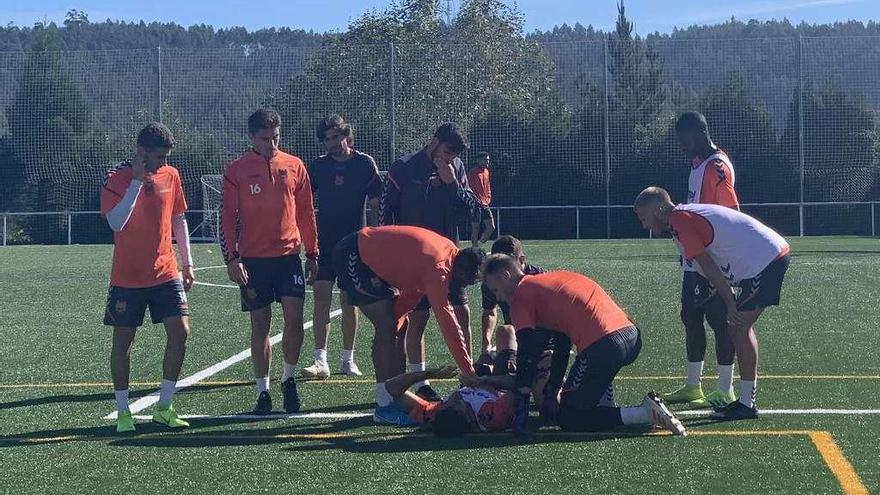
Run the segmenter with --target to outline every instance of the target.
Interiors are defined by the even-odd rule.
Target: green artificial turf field
[[[110,331],[101,325],[112,246],[29,246],[0,248],[0,356],[0,491],[7,493],[231,493],[267,492],[372,494],[453,493],[862,493],[880,490],[880,334],[876,320],[880,281],[876,267],[880,245],[874,238],[793,238],[793,261],[787,277],[781,306],[768,311],[757,326],[761,347],[758,400],[763,413],[758,420],[718,424],[700,416],[682,416],[692,435],[681,438],[623,429],[610,434],[564,434],[547,427],[524,441],[505,434],[443,440],[405,428],[378,427],[371,424],[373,392],[369,346],[372,329],[363,318],[355,357],[366,376],[355,381],[335,374],[327,381],[301,384],[304,417],[258,420],[233,416],[254,407],[251,362],[245,358],[177,394],[174,405],[182,415],[199,415],[188,430],[170,432],[141,419],[137,435],[117,436],[109,415],[115,408],[109,377]],[[636,241],[534,241],[524,246],[532,264],[579,271],[599,281],[641,327],[644,344],[641,355],[616,381],[618,403],[637,403],[647,390],[667,391],[682,383],[684,338],[678,319],[680,278],[675,250],[670,240]],[[237,289],[229,288],[216,246],[198,245],[193,249],[201,283],[190,294],[193,330],[182,376],[192,376],[248,348],[248,319],[239,309]],[[142,328],[132,351],[132,401],[155,391],[160,375],[164,333],[159,325]],[[452,363],[433,322],[426,333],[429,364]],[[336,318],[328,354],[334,370],[338,364],[340,337]],[[280,360],[276,351],[272,376],[276,407],[280,406]],[[471,288],[472,328],[478,334],[480,293]],[[308,330],[301,366],[311,364],[312,338]],[[706,371],[715,375],[710,342]],[[455,382],[442,382],[437,388],[449,392]],[[306,302],[306,321],[311,320],[311,297]],[[703,383],[707,390],[715,385],[711,375]],[[276,318],[273,334],[281,328]]]

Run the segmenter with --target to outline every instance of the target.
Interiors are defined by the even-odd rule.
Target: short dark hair
[[[152,122],[139,131],[137,138],[137,146],[140,147],[150,149],[165,148],[170,149],[175,146],[175,141],[172,133],[168,127],[158,122]]]
[[[523,250],[521,241],[513,236],[509,235],[502,235],[493,244],[491,248],[491,254],[504,254],[518,259],[519,257],[523,255]]]
[[[248,121],[248,130],[249,134],[254,134],[259,131],[265,129],[273,129],[281,126],[281,119],[279,114],[275,111],[264,109],[259,109],[249,116]]]
[[[469,247],[459,251],[453,261],[452,271],[468,277],[479,274],[480,269],[486,257],[486,253],[482,249],[474,247]]]
[[[432,423],[432,428],[436,436],[443,438],[450,438],[459,437],[470,432],[470,424],[465,414],[451,407],[445,407],[439,409]]]
[[[468,149],[469,146],[466,139],[457,125],[452,122],[447,122],[438,127],[434,134],[434,138],[447,145],[454,153],[458,154]]]
[[[696,132],[708,136],[708,125],[704,115],[695,111],[683,113],[678,119],[675,125],[675,130],[677,133],[686,132]]]
[[[319,122],[316,128],[316,135],[319,140],[323,140],[325,136],[326,131],[333,129],[338,130],[345,138],[353,138],[353,130],[351,124],[347,122],[340,116],[334,114],[323,119]]]
[[[505,254],[491,254],[486,260],[482,268],[482,275],[485,276],[495,274],[505,270],[513,272],[521,269],[520,265],[518,260]]]

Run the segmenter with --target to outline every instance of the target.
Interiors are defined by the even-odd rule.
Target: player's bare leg
[[[713,408],[720,408],[736,400],[736,395],[733,388],[734,361],[736,354],[733,339],[727,325],[726,310],[722,301],[712,301],[706,309],[706,320],[714,331],[715,341],[716,366],[718,377],[717,388],[706,395],[707,400]]]
[[[424,335],[429,316],[428,310],[414,310],[409,315],[405,338],[407,363],[406,372],[417,372],[426,370]],[[427,400],[440,400],[440,396],[431,388],[429,382],[427,380],[414,383],[413,388],[420,397]]]
[[[315,357],[314,364],[302,370],[302,376],[309,378],[326,378],[330,376],[330,371],[327,356],[328,337],[330,330],[330,310],[332,302],[332,282],[325,280],[318,280],[313,283],[314,302],[313,313],[313,326]]]
[[[740,395],[739,400],[733,402],[717,411],[714,417],[727,420],[744,419],[751,419],[757,417],[757,408],[755,402],[757,387],[757,371],[759,354],[758,349],[758,340],[753,328],[754,324],[763,312],[763,307],[750,311],[744,311],[740,313],[744,318],[744,324],[740,325],[729,324],[728,328],[734,343],[737,358],[740,370]]]
[[[346,292],[340,292],[340,303],[342,314],[342,325],[343,343],[341,361],[341,372],[346,375],[359,376],[362,374],[355,363],[354,358],[354,347],[358,326],[358,315],[355,307],[349,301]],[[324,347],[326,350],[326,342]]]
[[[137,328],[113,326],[113,332],[110,365],[118,416],[117,421],[117,433],[126,433],[135,431],[133,420],[128,406],[129,389],[130,353]]]
[[[283,355],[283,371],[281,380],[284,399],[284,410],[289,413],[294,413],[300,410],[301,403],[295,381],[295,367],[299,360],[304,340],[304,325],[303,320],[304,298],[286,296],[281,298],[284,323],[281,344]]]
[[[176,382],[179,377],[186,352],[186,343],[190,333],[188,317],[184,316],[164,318],[163,323],[166,334],[166,344],[163,362],[163,379]]]
[[[705,353],[707,344],[706,339],[706,331],[704,325],[704,312],[701,307],[683,306],[680,315],[685,333],[687,367],[686,365],[686,384],[673,392],[662,394],[662,399],[671,404],[686,403],[693,407],[707,407],[706,397],[703,393],[701,383],[704,365]]]
[[[166,344],[163,362],[163,379],[160,386],[160,395],[157,407],[152,421],[174,428],[188,427],[189,423],[179,418],[172,406],[172,399],[176,389],[176,383],[180,373],[186,352],[186,342],[190,333],[188,317],[184,316],[167,317],[163,321],[166,334]]]
[[[251,328],[251,356],[253,364],[257,397],[257,406],[254,411],[257,414],[268,414],[272,409],[271,398],[269,392],[269,373],[271,361],[271,348],[269,340],[269,336],[271,321],[271,305],[250,312]]]

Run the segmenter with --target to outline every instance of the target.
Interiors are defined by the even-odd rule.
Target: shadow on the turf
[[[81,403],[106,401],[111,402],[115,400],[113,392],[103,393],[81,394],[71,394],[51,395],[28,399],[0,403],[0,410],[37,406],[60,403]],[[221,384],[197,385],[181,390],[181,393],[190,393],[250,385],[245,383],[240,384],[236,383],[230,384]],[[130,398],[139,398],[158,391],[158,388],[148,388],[130,392]]]

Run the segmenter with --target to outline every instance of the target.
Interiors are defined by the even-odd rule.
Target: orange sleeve
[[[108,171],[104,179],[100,197],[100,206],[101,214],[104,216],[120,202],[130,182],[124,174],[114,168]]]
[[[485,172],[485,192],[486,190],[487,207],[491,204],[492,195],[490,179],[490,172],[488,167]]]
[[[173,211],[173,215],[178,215],[184,213],[188,208],[184,193],[181,179],[179,173],[175,173],[176,182],[175,193],[175,197]]]
[[[305,247],[306,256],[310,258],[316,258],[319,253],[319,248],[317,240],[317,231],[314,208],[312,190],[309,176],[304,165],[299,161],[299,186],[295,193],[297,225],[302,240]]]
[[[460,370],[464,373],[473,375],[474,371],[468,349],[466,347],[460,327],[448,299],[448,281],[437,280],[438,277],[430,277],[434,280],[429,280],[425,285],[428,299],[432,308],[444,339]]]
[[[695,213],[686,211],[673,211],[669,217],[669,223],[674,234],[684,250],[684,257],[688,259],[692,259],[705,251],[706,246],[710,245],[714,238],[714,231],[710,223],[703,217]]]
[[[739,203],[733,183],[733,176],[729,167],[721,160],[716,159],[707,165],[707,169],[703,177],[703,182],[700,197],[702,203],[715,204],[734,209],[739,209]]]
[[[220,214],[220,227],[219,238],[221,250],[224,260],[227,264],[234,259],[239,257],[237,249],[237,241],[236,228],[239,218],[239,186],[234,171],[234,162],[228,166],[223,178],[222,195]]]

